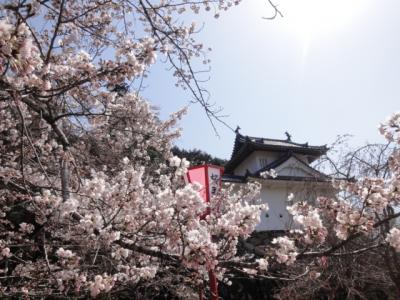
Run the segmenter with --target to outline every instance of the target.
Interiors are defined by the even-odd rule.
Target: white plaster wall
[[[303,164],[293,157],[291,157],[291,158],[275,169],[278,174],[282,176],[286,176],[307,177],[312,177],[313,175],[317,175],[314,171],[308,168]]]
[[[295,196],[295,201],[306,201],[314,203],[317,196],[330,196],[334,193],[329,183],[320,183],[289,181],[267,180],[262,180],[261,201],[269,205],[269,210],[261,212],[260,223],[256,228],[257,231],[278,230],[286,230],[293,228],[292,219],[285,207],[292,204],[287,201],[287,197],[292,192]],[[261,168],[260,159],[267,159],[267,163],[271,163],[283,154],[278,152],[255,151],[246,158],[234,171],[234,175],[245,175],[247,169],[251,172],[256,172]],[[294,158],[292,157],[277,168],[275,169],[279,175],[287,176],[308,177],[313,176],[315,172],[311,170]],[[307,160],[306,156],[298,156],[298,158],[304,161]]]
[[[250,172],[254,172],[259,169],[258,168],[257,152],[252,152],[239,166],[238,165],[234,171],[234,174],[237,175],[244,175],[246,174],[246,170],[249,170]]]
[[[287,211],[286,207],[293,204],[287,200],[288,195],[293,192],[294,196],[294,201],[307,201],[311,203],[315,202],[317,196],[330,196],[334,194],[333,189],[329,187],[329,183],[324,184],[312,183],[292,182],[294,181],[278,182],[269,181],[262,183],[261,195],[261,201],[268,204],[269,208],[267,212],[263,210],[260,214],[260,222],[255,231],[282,230],[288,230],[295,227],[294,226],[291,215]]]
[[[287,191],[284,187],[279,188],[275,188],[263,186],[261,192],[261,196],[262,202],[268,204],[269,210],[261,212],[260,221],[256,228],[256,231],[277,230],[285,230],[289,228],[291,221],[291,219],[286,209],[287,204],[288,206],[287,197]],[[268,214],[268,217],[265,215]]]
[[[235,176],[236,175],[245,175],[247,169],[251,172],[256,172],[262,167],[260,163],[260,159],[267,159],[267,162],[270,163],[277,159],[282,153],[275,152],[259,151],[255,151],[248,156],[234,171]]]

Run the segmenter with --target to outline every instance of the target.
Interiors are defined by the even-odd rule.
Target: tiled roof
[[[283,181],[289,181],[310,182],[330,182],[331,180],[330,178],[326,176],[325,178],[317,177],[311,177],[313,176],[308,177],[288,176],[278,176],[275,178],[269,178],[266,180]],[[244,183],[248,182],[249,178],[257,178],[255,179],[261,178],[258,176],[250,175],[234,177],[228,174],[224,174],[222,178],[222,182],[231,183]]]
[[[246,176],[235,175],[231,174],[223,174],[222,178],[222,182],[239,183],[245,183],[247,180]]]
[[[315,158],[315,159],[322,155],[326,153],[328,149],[326,145],[320,146],[311,146],[307,143],[295,143],[288,139],[286,140],[273,139],[244,136],[237,132],[235,140],[234,146],[230,160],[225,167],[225,172],[229,173],[233,173],[233,170],[249,155],[253,152],[260,150],[278,152],[289,152],[293,153],[309,155]]]
[[[276,168],[283,164],[292,157],[302,164],[313,173],[316,175],[312,176],[299,176],[279,175],[274,178],[266,178],[269,180],[279,180],[298,181],[321,182],[329,182],[332,178],[320,172],[304,162],[296,156],[289,153],[286,153],[276,160],[264,167],[257,171],[253,173],[248,172],[245,176],[234,175],[230,174],[224,174],[222,180],[222,181],[226,182],[239,183],[244,183],[248,181],[248,178],[261,178],[260,174],[265,171],[268,171]]]

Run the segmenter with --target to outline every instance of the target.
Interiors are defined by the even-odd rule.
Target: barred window
[[[262,168],[268,165],[268,160],[266,158],[262,158],[259,160],[260,164],[261,169]]]

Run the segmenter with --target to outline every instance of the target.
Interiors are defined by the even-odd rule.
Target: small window
[[[282,218],[283,216],[284,215],[280,214],[279,217]]]
[[[266,158],[262,158],[258,161],[260,162],[260,167],[263,168],[268,165],[268,160]]]
[[[266,212],[265,217],[268,218],[269,216],[268,212],[267,214]]]

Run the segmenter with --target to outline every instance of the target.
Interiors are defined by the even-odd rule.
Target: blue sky
[[[197,38],[207,46],[212,46],[210,79],[205,85],[211,95],[211,100],[223,108],[228,117],[223,119],[233,127],[240,125],[242,133],[246,135],[285,139],[285,130],[291,132],[293,141],[319,145],[332,143],[339,134],[354,134],[353,145],[361,145],[367,142],[383,142],[377,130],[379,123],[392,113],[399,110],[400,96],[400,20],[398,16],[400,0],[275,0],[285,17],[269,21],[261,18],[272,13],[264,0],[244,0],[240,5],[223,14],[217,20],[204,13],[194,18],[206,24]],[[219,139],[215,134],[200,106],[195,104],[189,106],[189,112],[181,123],[183,134],[176,144],[186,149],[197,148],[223,158],[229,158],[233,146],[234,134],[223,126],[218,126]],[[162,118],[188,104],[191,95],[174,87],[173,80],[163,65],[156,65],[150,77],[143,95],[160,108]]]

